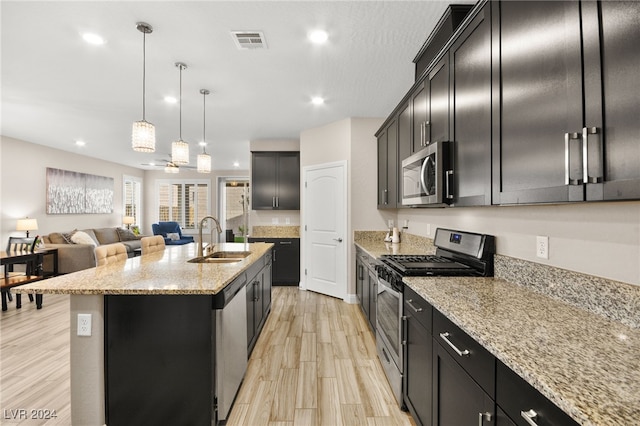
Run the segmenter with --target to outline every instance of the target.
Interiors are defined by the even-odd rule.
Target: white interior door
[[[346,236],[347,224],[346,181],[346,162],[340,162],[308,167],[304,168],[304,239],[305,279],[306,289],[338,298],[345,299],[347,292],[347,240]]]

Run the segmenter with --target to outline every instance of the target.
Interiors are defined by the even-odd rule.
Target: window
[[[197,229],[197,225],[202,218],[209,214],[210,209],[209,192],[209,180],[157,180],[157,187],[156,195],[157,205],[157,221],[175,221],[179,223],[182,229]]]
[[[134,218],[134,225],[141,227],[142,223],[141,195],[142,193],[142,180],[139,178],[125,175],[123,178],[123,217],[129,216]]]
[[[243,237],[248,231],[244,228],[248,226],[249,198],[249,177],[220,177],[219,180],[218,202],[219,210],[218,215],[222,227],[226,234],[226,241],[234,241],[235,237]],[[247,199],[245,205],[245,196]]]

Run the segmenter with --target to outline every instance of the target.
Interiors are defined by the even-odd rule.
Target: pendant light
[[[155,128],[153,124],[146,121],[145,118],[145,112],[146,66],[146,34],[152,33],[153,29],[149,24],[142,22],[138,22],[135,27],[143,34],[143,80],[142,103],[142,120],[134,122],[132,128],[132,150],[140,152],[155,152]]]
[[[203,148],[203,153],[197,156],[197,173],[211,173],[211,156],[206,153],[206,95],[210,94],[210,91],[206,89],[201,89],[200,92],[203,96],[203,139],[201,144]]]
[[[180,79],[179,98],[180,105],[179,106],[180,113],[179,120],[179,140],[172,142],[172,162],[176,165],[185,165],[189,164],[189,144],[182,139],[182,71],[188,67],[185,63],[178,62],[174,65],[179,68]]]

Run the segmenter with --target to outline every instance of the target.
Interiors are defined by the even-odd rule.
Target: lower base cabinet
[[[512,370],[497,359],[475,340],[427,302],[410,287],[405,285],[404,295],[405,371],[403,387],[403,401],[418,425],[449,426],[471,425],[526,426],[533,424],[540,426],[577,426],[576,422]],[[361,275],[363,291],[366,295],[366,267],[365,273]],[[528,415],[533,423],[524,419]]]
[[[273,285],[291,286],[298,286],[300,283],[300,238],[272,238],[250,237],[248,242],[265,242],[274,244],[272,252],[272,281]]]
[[[501,362],[497,360],[496,379],[496,402],[503,411],[509,420],[499,424],[507,425],[512,424],[527,426],[532,425],[523,418],[527,415],[535,425],[542,426],[577,426],[577,423],[534,388]]]
[[[432,350],[433,346],[431,333],[431,329],[427,328],[430,324],[424,325],[419,319],[419,315],[424,314],[429,323],[431,319],[431,306],[427,304],[409,288],[405,288],[404,297],[404,307],[406,326],[406,333],[405,337],[406,345],[405,352],[404,401],[417,425],[430,425],[432,417]]]
[[[363,251],[359,249],[356,252],[356,291],[360,306],[366,318],[371,329],[375,335],[376,323],[377,283],[377,274],[374,268],[376,263],[375,259]]]
[[[247,341],[248,353],[250,354],[256,342],[268,315],[271,305],[272,275],[272,266],[270,260],[259,272],[255,273],[255,270],[250,269],[247,273],[247,287],[246,291],[247,307]]]
[[[478,425],[492,425],[495,417],[495,403],[492,399],[467,373],[438,342],[434,336],[433,347],[433,424],[443,426]]]

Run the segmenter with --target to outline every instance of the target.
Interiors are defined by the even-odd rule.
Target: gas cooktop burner
[[[436,255],[383,255],[380,259],[382,268],[388,271],[382,275],[396,274],[401,276],[493,276],[493,255],[495,251],[495,240],[492,236],[441,229],[437,229],[435,239]]]

